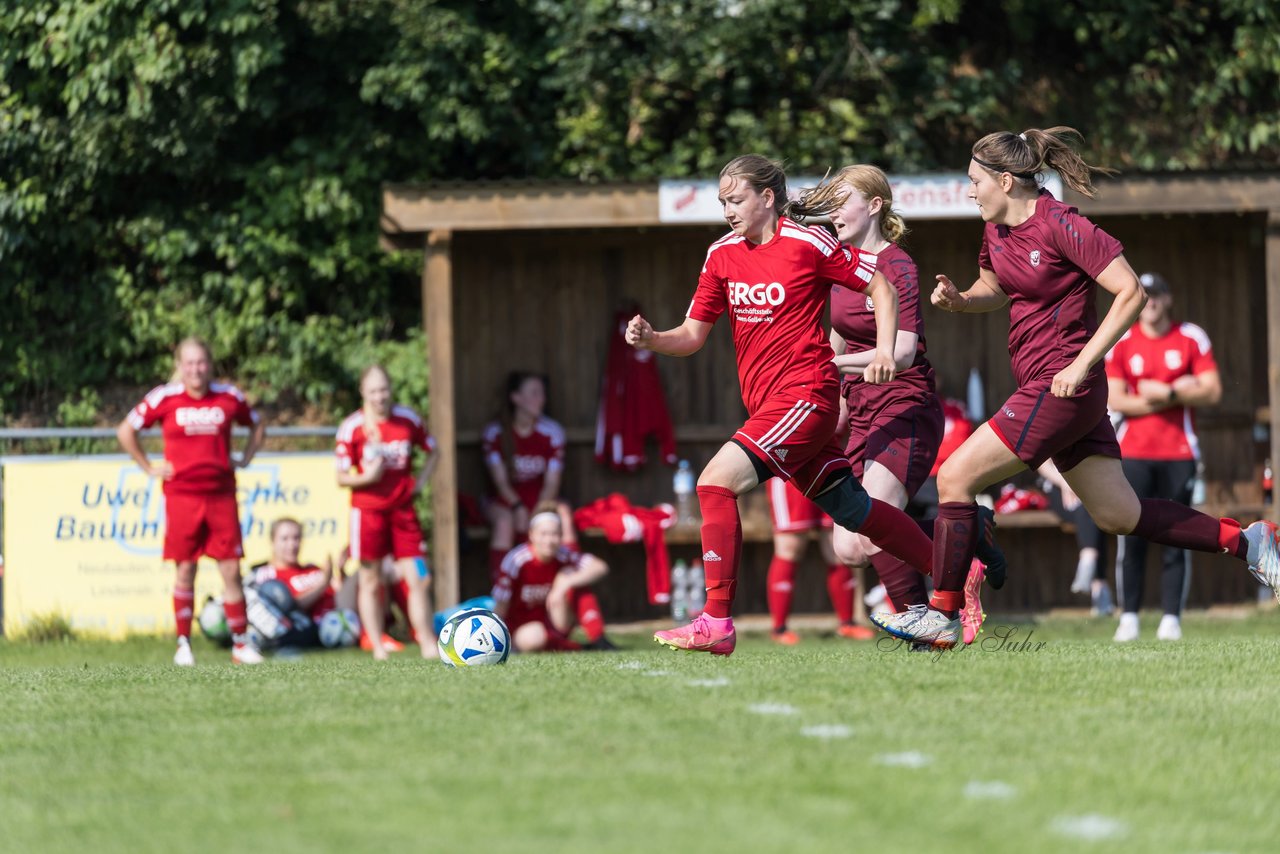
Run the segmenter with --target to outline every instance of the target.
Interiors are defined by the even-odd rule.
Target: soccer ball
[[[354,645],[359,637],[360,627],[359,620],[356,612],[350,609],[335,609],[326,613],[321,617],[318,627],[319,638],[322,645],[327,648],[349,647]]]
[[[441,660],[453,667],[501,664],[507,660],[511,645],[509,631],[501,619],[493,612],[485,609],[471,609],[453,615],[445,624],[438,635],[438,644]]]
[[[205,602],[198,617],[198,623],[203,633],[211,640],[217,643],[229,645],[231,640],[231,634],[227,625],[222,599],[210,596]]]

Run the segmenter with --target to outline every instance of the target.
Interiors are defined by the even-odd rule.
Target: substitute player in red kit
[[[214,368],[211,351],[204,341],[195,337],[184,339],[175,350],[176,373],[170,383],[151,390],[120,424],[116,433],[121,446],[150,477],[162,478],[165,501],[165,534],[163,558],[174,562],[176,571],[173,598],[178,643],[173,662],[181,667],[195,664],[190,642],[197,560],[204,555],[216,561],[224,582],[224,606],[229,631],[233,634],[232,661],[239,664],[260,664],[263,657],[246,635],[247,623],[240,569],[243,547],[235,493],[236,485],[234,468],[248,466],[265,438],[265,425],[235,386],[211,381]],[[159,422],[164,442],[164,461],[153,465],[139,442],[138,432]],[[231,437],[233,423],[252,428],[239,459],[231,456]]]
[[[558,499],[565,454],[565,438],[562,426],[544,414],[547,397],[547,380],[542,375],[517,370],[508,376],[502,416],[486,426],[482,433],[482,453],[496,494],[485,505],[491,528],[490,557],[491,576],[494,581],[501,563],[518,538],[526,534],[533,509],[543,502],[554,502],[561,518],[566,541],[572,545],[575,541],[571,507]]]
[[[835,432],[839,411],[839,380],[822,320],[831,286],[839,283],[873,298],[878,331],[876,351],[863,371],[866,382],[888,382],[894,375],[893,349],[897,331],[897,296],[891,284],[875,271],[875,255],[843,246],[824,229],[801,226],[782,214],[787,199],[785,174],[778,164],[755,154],[733,159],[720,173],[719,196],[731,232],[711,245],[688,314],[682,326],[659,333],[640,315],[628,324],[627,343],[668,355],[688,356],[701,348],[718,316],[729,313],[742,393],[749,419],[704,467],[696,487],[703,521],[701,532],[707,595],[705,611],[690,625],[654,634],[657,642],[676,648],[730,655],[737,641],[731,615],[743,537],[736,498],[772,476],[790,480],[842,527],[867,533],[873,542],[917,567],[930,567],[930,541],[901,510],[869,497],[852,475]]]
[[[528,541],[512,549],[505,557],[492,593],[496,613],[508,624],[515,650],[519,652],[558,652],[578,650],[584,648],[568,638],[576,615],[588,639],[587,649],[611,650],[617,648],[605,637],[603,617],[597,608],[584,614],[576,605],[576,599],[608,574],[607,564],[595,557],[567,547],[564,543],[559,513],[543,505],[530,520]]]
[[[302,542],[302,525],[291,517],[282,517],[273,521],[269,530],[272,554],[271,560],[252,569],[253,580],[260,584],[268,580],[278,580],[285,584],[293,596],[295,607],[316,622],[335,607],[335,593],[332,587],[333,561],[328,557],[323,568],[314,564],[301,564],[299,560]]]
[[[877,255],[877,268],[895,288],[899,303],[899,326],[894,349],[896,373],[893,383],[875,384],[863,381],[862,372],[875,353],[877,329],[872,298],[838,284],[831,291],[831,343],[843,380],[842,388],[849,421],[849,436],[845,451],[853,472],[871,496],[903,509],[928,477],[944,433],[944,414],[937,391],[933,368],[927,358],[916,262],[898,245],[907,227],[893,208],[892,189],[884,172],[875,166],[860,164],[843,167],[829,182],[804,193],[790,211],[794,214],[829,217],[842,243]],[[895,612],[928,601],[924,579],[920,570],[881,550],[861,535],[842,529],[835,532],[834,547],[843,564],[850,566],[874,565]],[[993,567],[993,584],[1003,584],[1004,560],[998,549],[984,536],[981,557]],[[977,626],[982,620],[978,575],[967,595],[967,618]]]
[[[390,379],[383,367],[374,364],[361,373],[360,388],[363,406],[343,421],[336,435],[337,484],[351,489],[350,555],[359,563],[358,612],[375,660],[385,660],[389,654],[383,642],[382,561],[389,555],[394,558],[400,575],[410,583],[409,619],[423,658],[438,658],[429,599],[430,574],[427,568],[424,537],[414,506],[414,497],[421,491],[437,465],[435,442],[428,434],[420,417],[411,408],[393,403]],[[413,473],[413,450],[425,452],[426,460],[416,479]]]
[[[1173,320],[1172,297],[1167,281],[1158,273],[1145,273],[1139,278],[1148,299],[1137,322],[1106,356],[1110,408],[1125,417],[1118,431],[1125,475],[1140,498],[1165,498],[1190,506],[1200,447],[1195,431],[1194,408],[1214,405],[1221,399],[1221,381],[1207,333],[1197,325]],[[1120,537],[1117,556],[1117,588],[1122,611],[1114,640],[1123,642],[1137,639],[1147,553],[1145,540],[1135,537]],[[1163,555],[1162,590],[1162,616],[1156,639],[1181,640],[1180,618],[1190,578],[1190,554],[1185,550],[1166,546]]]
[[[1039,187],[1036,176],[1048,169],[1056,170],[1073,190],[1093,197],[1093,170],[1067,142],[1077,132],[1068,128],[991,133],[975,143],[968,169],[971,195],[986,222],[976,282],[963,294],[942,274],[932,294],[933,304],[952,312],[981,312],[1011,306],[1009,349],[1018,389],[944,464],[938,475],[939,509],[934,538],[934,598],[930,607],[895,615],[876,614],[872,619],[896,637],[922,641],[952,629],[978,534],[977,491],[1051,459],[1102,530],[1188,549],[1234,555],[1273,590],[1280,585],[1280,555],[1275,524],[1259,521],[1243,531],[1234,519],[1215,519],[1169,499],[1138,498],[1125,476],[1116,437],[1107,413],[1108,386],[1101,360],[1136,320],[1147,299],[1117,240]],[[1116,297],[1101,324],[1096,317],[1095,294],[1099,285]]]

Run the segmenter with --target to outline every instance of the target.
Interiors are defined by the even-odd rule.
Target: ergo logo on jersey
[[[226,413],[223,409],[216,407],[181,407],[176,409],[175,416],[177,425],[182,427],[197,426],[217,426],[223,424],[226,419]]]
[[[739,282],[727,282],[729,301],[731,305],[753,304],[759,306],[769,305],[776,306],[782,303],[785,298],[785,289],[779,282],[750,284]]]

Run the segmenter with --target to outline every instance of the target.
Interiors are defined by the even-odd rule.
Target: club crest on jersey
[[[1041,254],[1039,250],[1032,250],[1029,254],[1029,261],[1033,267],[1038,267],[1041,259]]]
[[[759,306],[777,306],[785,300],[785,288],[779,282],[750,284],[739,282],[727,282],[729,302],[734,306],[747,304]]]
[[[869,295],[865,299],[865,306],[868,311],[874,311],[874,304],[872,299]]]
[[[1177,350],[1166,350],[1164,353],[1164,360],[1167,368],[1171,370],[1179,370],[1182,366],[1182,354]]]

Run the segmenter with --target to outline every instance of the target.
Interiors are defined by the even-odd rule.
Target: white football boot
[[[265,660],[258,648],[250,641],[246,640],[234,643],[232,648],[231,657],[233,664],[257,665],[262,664]]]
[[[1169,614],[1164,614],[1158,627],[1156,635],[1158,640],[1167,641],[1177,641],[1182,639],[1182,632],[1180,624],[1180,619],[1177,615]]]
[[[894,637],[915,643],[924,643],[934,648],[947,649],[953,648],[960,639],[961,623],[959,617],[952,619],[926,605],[911,605],[904,613],[873,613],[870,618],[872,622]]]
[[[174,655],[173,662],[175,665],[183,667],[192,667],[195,663],[194,656],[190,646],[188,638],[180,636],[177,640],[177,647]]]
[[[1247,560],[1249,570],[1259,582],[1268,586],[1280,601],[1280,528],[1270,521],[1262,520],[1249,525],[1242,534],[1248,543]]]

